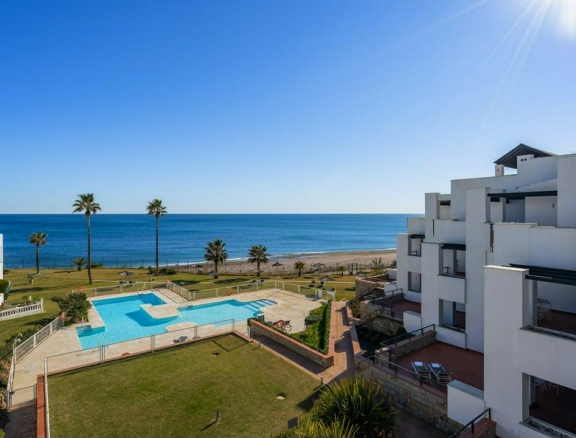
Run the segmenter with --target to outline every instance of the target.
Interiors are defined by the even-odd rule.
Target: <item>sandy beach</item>
[[[265,264],[261,264],[260,268],[263,274],[270,274],[296,272],[293,265],[297,261],[303,261],[306,265],[303,272],[319,271],[323,272],[336,271],[338,266],[345,266],[347,271],[350,270],[356,271],[372,265],[374,259],[381,258],[384,266],[389,268],[396,259],[396,249],[389,249],[387,250],[373,250],[342,252],[320,253],[293,254],[281,256],[269,257],[269,262]],[[223,266],[219,266],[219,273],[235,273],[246,274],[255,273],[257,265],[249,263],[245,260],[228,260]],[[212,263],[203,263],[205,269],[212,269]]]

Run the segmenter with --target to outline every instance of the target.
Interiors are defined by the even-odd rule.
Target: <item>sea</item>
[[[221,238],[228,253],[228,260],[245,260],[251,245],[266,245],[270,260],[282,260],[282,256],[297,255],[304,257],[311,254],[350,251],[392,249],[396,247],[396,235],[407,231],[407,218],[422,215],[414,214],[169,214],[159,219],[159,255],[160,265],[203,263],[206,243]],[[80,257],[87,258],[87,224],[84,214],[0,214],[0,232],[4,239],[4,267],[10,269],[35,267],[35,245],[29,242],[29,235],[40,231],[47,234],[47,244],[40,248],[40,268],[68,268],[72,266],[71,261]],[[107,267],[146,267],[155,265],[155,216],[143,214],[96,214],[91,216],[91,261]]]

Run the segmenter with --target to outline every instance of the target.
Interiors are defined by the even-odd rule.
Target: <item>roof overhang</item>
[[[442,249],[457,250],[462,251],[466,251],[466,246],[465,244],[449,243],[442,243],[441,246]]]
[[[532,280],[552,283],[576,286],[576,271],[528,265],[516,264],[511,263],[508,265],[515,268],[528,269],[529,271],[525,278]]]
[[[516,200],[523,199],[530,197],[546,197],[557,196],[558,194],[557,190],[551,190],[549,191],[542,191],[520,192],[512,192],[494,193],[490,193],[486,196],[489,196],[491,202],[500,202],[500,199],[512,200]]]
[[[409,234],[409,238],[416,239],[424,239],[425,237],[425,235],[423,234]]]
[[[517,157],[525,155],[532,155],[536,158],[555,156],[555,154],[537,149],[526,145],[521,143],[516,147],[495,161],[494,163],[498,165],[503,165],[509,168],[517,169]]]

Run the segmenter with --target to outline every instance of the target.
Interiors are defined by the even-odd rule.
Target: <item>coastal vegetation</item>
[[[267,247],[260,244],[261,245],[253,245],[250,249],[248,255],[248,263],[256,263],[257,267],[256,272],[258,278],[260,278],[261,271],[260,269],[261,263],[267,263],[269,255],[267,252]]]
[[[101,211],[100,205],[94,201],[94,195],[90,193],[80,195],[73,205],[73,213],[84,213],[87,221],[87,267],[89,284],[92,284],[91,263],[91,230],[90,219],[91,215]]]
[[[85,293],[84,293],[74,291],[67,294],[65,297],[57,296],[52,297],[52,300],[58,304],[60,312],[66,314],[66,318],[73,323],[84,321],[88,319],[88,312],[92,305]]]
[[[296,428],[287,430],[278,436],[282,438],[321,437],[336,436],[340,437],[371,438],[389,437],[393,435],[395,429],[397,412],[387,400],[380,386],[370,381],[357,378],[344,378],[322,389],[310,412]],[[325,433],[331,429],[339,433],[335,435]]]
[[[311,311],[309,315],[305,320],[306,327],[304,331],[296,333],[288,334],[293,338],[316,350],[326,354],[328,353],[330,337],[330,331],[331,309],[332,302],[330,299],[328,302]]]
[[[34,233],[29,236],[29,242],[35,245],[36,252],[35,256],[36,266],[36,273],[39,273],[40,269],[39,248],[47,243],[46,239],[48,235],[40,231],[35,233]]]
[[[233,335],[221,337],[162,351],[107,363],[89,368],[49,377],[51,421],[52,435],[62,437],[102,436],[111,437],[137,436],[146,437],[172,437],[177,436],[218,437],[275,436],[284,429],[288,420],[305,414],[311,407],[319,381],[267,350]]]
[[[156,221],[155,246],[155,275],[158,275],[159,271],[159,218],[164,217],[167,213],[166,207],[162,205],[162,201],[158,199],[154,199],[153,201],[150,201],[147,207],[147,214],[154,216]]]
[[[225,244],[220,238],[215,240],[207,243],[207,245],[205,248],[205,254],[204,256],[205,260],[214,263],[214,278],[217,279],[219,274],[218,273],[218,266],[227,260],[228,256],[227,250],[225,248]]]

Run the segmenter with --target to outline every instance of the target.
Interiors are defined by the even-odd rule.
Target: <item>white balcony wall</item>
[[[495,264],[504,264],[513,263],[546,267],[552,268],[573,270],[576,259],[576,228],[566,228],[542,227],[535,224],[506,224],[494,224],[494,258]]]
[[[397,256],[396,279],[398,287],[404,290],[408,289],[408,246],[408,242],[409,238],[407,234],[397,234]]]
[[[438,289],[438,298],[463,304],[466,304],[466,280],[465,278],[442,275],[438,275],[437,281]]]
[[[558,174],[558,164],[557,157],[544,157],[526,161],[519,165],[517,174],[494,177],[473,178],[456,180],[451,181],[451,219],[466,220],[466,190],[472,188],[485,187],[489,187],[491,193],[505,191],[509,192],[518,191],[518,187],[522,187],[541,182],[557,178]],[[574,187],[576,183],[571,186]]]
[[[489,265],[485,269],[485,321],[484,390],[486,405],[492,407],[492,418],[497,424],[497,436],[514,437],[522,436],[519,424],[528,417],[527,402],[528,392],[523,390],[527,382],[527,376],[520,371],[517,352],[519,328],[528,324],[531,319],[530,310],[530,303],[533,291],[531,281],[525,279],[528,270]],[[536,349],[532,349],[532,356],[539,354]]]
[[[405,328],[407,332],[411,332],[419,329],[423,327],[421,314],[416,312],[410,311],[405,311],[403,314],[404,329]]]
[[[559,157],[558,165],[558,227],[576,227],[576,173],[574,170],[576,167],[576,155]]]
[[[576,380],[574,377],[574,365],[576,362],[576,340],[567,339],[526,329],[518,329],[517,358],[517,362],[519,369],[523,372],[561,385],[576,390]]]
[[[412,272],[421,273],[421,263],[422,258],[421,257],[413,256],[407,256],[407,267],[408,271]]]
[[[525,207],[525,221],[530,222],[537,223],[542,226],[557,226],[557,208],[558,198],[554,196],[550,196],[548,197],[534,197],[526,198]]]
[[[425,218],[423,217],[412,217],[408,218],[408,234],[425,234]]]
[[[457,330],[451,329],[445,327],[437,326],[436,330],[437,332],[437,340],[443,342],[462,348],[466,348],[466,334],[463,332]]]
[[[449,243],[466,244],[466,222],[460,221],[436,219],[434,225],[434,233],[430,236],[426,234],[426,241],[441,243]]]
[[[434,243],[428,243],[424,242],[422,246],[422,283],[421,304],[422,324],[425,326],[432,324],[438,325],[439,321],[439,313],[438,286],[439,261],[439,245]]]
[[[447,413],[449,418],[462,424],[466,424],[486,409],[483,391],[456,380],[447,385]]]

